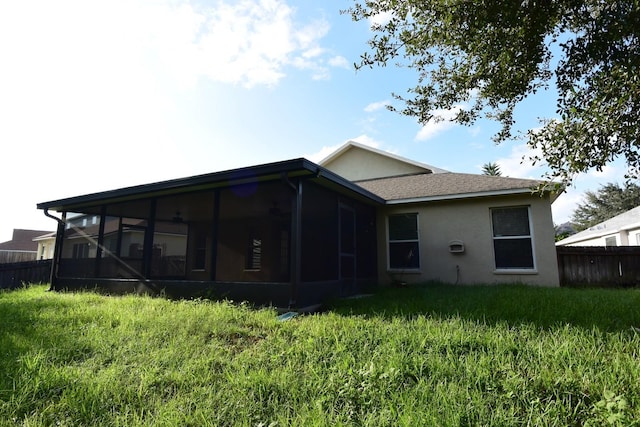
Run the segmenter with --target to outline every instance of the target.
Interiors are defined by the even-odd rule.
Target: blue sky
[[[413,71],[394,67],[355,71],[353,65],[364,50],[370,34],[369,22],[354,23],[339,11],[350,6],[350,1],[273,0],[205,1],[173,0],[17,0],[0,2],[0,176],[2,199],[0,214],[0,242],[11,239],[12,228],[55,229],[55,223],[34,207],[40,202],[128,186],[299,157],[318,161],[350,138],[408,158],[456,172],[479,173],[484,162],[498,162],[505,176],[540,178],[545,169],[520,163],[527,150],[523,141],[496,145],[490,140],[498,125],[484,120],[468,128],[442,122],[420,126],[414,119],[387,111],[384,105],[395,102],[390,93],[402,93],[416,83]],[[623,182],[624,165],[618,161],[601,172],[584,174],[553,204],[554,223],[567,221],[585,189],[596,190],[606,182]],[[538,127],[537,117],[553,117],[556,103],[552,94],[542,93],[519,107],[516,117],[519,130]]]

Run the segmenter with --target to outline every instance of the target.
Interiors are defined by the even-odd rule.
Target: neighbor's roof
[[[318,164],[321,166],[325,166],[338,157],[347,151],[353,148],[357,148],[375,153],[405,163],[409,164],[433,173],[446,173],[448,171],[423,163],[413,160],[385,151],[381,150],[350,140],[348,141],[332,153],[323,159]]]
[[[33,241],[36,237],[38,237],[51,231],[49,231],[19,229],[13,229],[12,240],[0,243],[0,250],[9,251],[24,251],[35,252],[37,249],[37,243]]]
[[[460,199],[474,197],[519,194],[532,194],[533,190],[544,182],[535,180],[471,174],[446,172],[442,173],[409,175],[360,181],[355,182],[360,186],[386,200],[388,204]]]
[[[623,231],[638,228],[640,228],[640,205],[639,207],[634,208],[582,231],[572,235],[556,243],[557,246],[561,246],[579,242],[617,233]]]

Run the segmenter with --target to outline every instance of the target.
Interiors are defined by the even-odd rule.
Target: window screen
[[[491,210],[492,216],[493,236],[495,260],[496,269],[534,269],[534,259],[533,255],[531,229],[529,218],[529,209],[526,205],[521,207],[495,208]]]
[[[409,214],[391,215],[388,217],[389,253],[389,269],[416,269],[420,268],[418,220],[418,213],[411,213]]]

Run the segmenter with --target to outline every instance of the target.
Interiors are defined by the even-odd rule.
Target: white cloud
[[[385,101],[380,101],[371,103],[367,105],[364,109],[365,112],[373,112],[384,108],[391,103],[390,102],[389,100],[383,100]]]
[[[112,0],[105,2],[82,0],[29,0],[25,1],[0,1],[0,140],[4,149],[0,159],[0,180],[21,183],[2,190],[4,199],[11,200],[12,209],[0,212],[0,242],[10,238],[10,228],[48,228],[56,225],[34,208],[37,202],[193,174],[193,152],[186,148],[197,136],[175,126],[186,102],[176,94],[192,89],[203,79],[246,86],[275,85],[289,72],[300,66],[312,78],[328,78],[329,60],[336,55],[322,48],[321,42],[331,26],[324,18],[300,21],[294,9],[283,0],[222,0],[203,5],[190,0]],[[229,153],[225,158],[232,159],[239,157]],[[296,61],[305,57],[309,63]]]
[[[375,148],[380,148],[380,147],[382,143],[369,136],[365,134],[361,135],[351,139],[351,140],[359,143],[365,145]]]
[[[328,60],[329,65],[338,68],[342,68],[350,70],[351,66],[347,59],[342,56],[338,55],[331,58]]]
[[[370,27],[379,26],[383,26],[390,22],[390,21],[393,17],[393,12],[391,11],[385,11],[387,12],[382,12],[373,16],[369,18],[369,21]]]
[[[496,159],[495,162],[499,165],[502,175],[508,177],[535,179],[541,179],[542,173],[542,165],[539,163],[533,165],[529,158],[537,155],[541,155],[541,151],[532,149],[526,144],[522,144],[513,147],[509,155],[506,157]]]
[[[327,157],[334,152],[344,144],[337,144],[335,145],[327,146],[323,146],[320,150],[314,153],[304,155],[304,157],[313,162],[318,163]]]
[[[445,131],[457,126],[457,123],[452,121],[461,109],[466,108],[462,105],[457,105],[450,109],[441,109],[433,111],[433,115],[436,119],[432,120],[422,127],[416,135],[414,140],[421,141],[428,140]]]
[[[302,57],[307,58],[315,58],[321,56],[326,50],[326,49],[316,46],[307,50],[302,53]]]
[[[471,136],[475,138],[476,137],[480,134],[482,130],[480,126],[475,126],[471,128],[468,131]]]
[[[578,205],[584,201],[584,194],[580,191],[572,187],[567,189],[553,202],[552,207],[553,222],[557,225],[570,221],[573,214]]]
[[[319,57],[325,51],[317,45],[318,41],[328,33],[329,25],[326,21],[320,20],[303,27],[296,27],[293,9],[280,0],[267,0],[253,1],[245,0],[228,4],[219,2],[215,9],[208,9],[201,12],[204,21],[198,38],[192,41],[198,56],[193,60],[200,63],[202,73],[213,80],[228,83],[240,83],[248,87],[260,84],[267,85],[275,85],[285,74],[284,68],[289,64],[299,68],[313,68],[297,58],[302,57],[306,59]]]

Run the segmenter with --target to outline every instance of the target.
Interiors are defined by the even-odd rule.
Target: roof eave
[[[496,196],[533,194],[532,189],[511,189],[507,190],[497,190],[479,192],[442,195],[438,195],[422,197],[395,199],[387,200],[386,205],[428,202],[441,201],[455,200]]]
[[[290,160],[217,172],[213,173],[134,186],[46,202],[37,204],[38,209],[59,211],[71,211],[75,209],[109,203],[123,202],[141,197],[155,197],[179,193],[183,191],[195,191],[207,189],[218,188],[264,180],[279,179],[285,173],[287,177],[306,176],[323,177],[339,186],[378,203],[385,203],[380,197],[334,173],[304,158]]]

